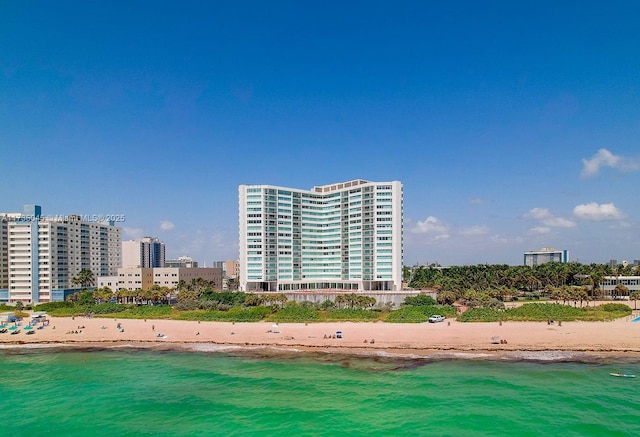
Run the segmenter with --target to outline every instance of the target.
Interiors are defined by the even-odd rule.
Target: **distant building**
[[[568,250],[556,250],[550,247],[546,247],[541,249],[537,251],[529,251],[524,253],[524,265],[531,267],[539,265],[550,262],[554,262],[565,263],[569,262],[569,254]]]
[[[139,240],[130,240],[122,242],[122,267],[133,267],[152,268],[165,266],[165,244],[157,238],[145,237]]]
[[[631,292],[640,290],[640,276],[605,276],[600,284],[600,287],[604,296],[621,298],[628,297]],[[628,293],[621,296],[615,294],[615,289],[618,284],[624,285],[628,289]]]
[[[114,292],[118,290],[118,275],[104,276],[100,276],[96,278],[96,288],[102,288],[106,287],[110,288]]]
[[[222,270],[218,268],[182,268],[174,267],[152,268],[127,267],[118,269],[118,273],[117,288],[109,287],[113,290],[124,288],[130,290],[146,290],[150,288],[154,285],[162,286],[174,289],[178,284],[182,280],[187,283],[200,278],[214,283],[214,289],[218,290],[222,290]],[[100,278],[99,283],[106,283],[111,278]]]
[[[403,229],[403,187],[400,181],[374,182],[359,179],[345,182],[315,187],[311,190],[305,190],[268,185],[239,185],[240,291],[274,291],[279,292],[317,290],[332,290],[344,292],[369,291],[397,291],[402,289]]]
[[[184,268],[198,268],[198,262],[194,260],[188,256],[183,256],[176,259],[166,260],[165,267]]]
[[[23,213],[0,214],[0,272],[0,301],[15,303],[19,301],[25,303],[33,303],[63,301],[67,295],[77,290],[77,286],[72,284],[72,280],[82,269],[89,269],[95,277],[114,275],[121,264],[121,230],[110,222],[97,222],[79,215],[57,216],[43,216],[39,205],[25,205]]]
[[[240,264],[238,260],[228,260],[224,261],[215,261],[212,263],[213,267],[217,267],[222,268],[223,275],[225,278],[229,278],[234,279],[239,277],[240,269]]]
[[[613,267],[617,266],[618,262],[616,259],[611,259],[607,264],[608,266],[613,268]]]

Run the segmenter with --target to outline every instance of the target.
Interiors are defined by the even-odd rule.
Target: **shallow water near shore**
[[[612,378],[608,372],[640,373],[640,363],[628,361],[561,362],[429,359],[328,354],[273,354],[267,351],[238,353],[125,350],[66,350],[42,349],[9,349],[0,351],[2,409],[0,415],[5,431],[9,433],[44,433],[56,435],[356,435],[575,435],[640,435],[638,384],[640,379]]]

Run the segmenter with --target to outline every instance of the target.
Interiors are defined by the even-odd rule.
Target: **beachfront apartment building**
[[[403,187],[401,182],[373,182],[361,179],[314,187],[310,190],[306,190],[268,185],[239,185],[239,203],[240,291],[257,291],[287,292],[296,291],[337,291],[354,292],[377,291],[399,291],[402,287],[403,239]]]
[[[23,214],[3,215],[10,218],[3,221],[2,231],[6,229],[6,244],[0,245],[3,251],[2,274],[6,279],[7,288],[0,296],[0,300],[11,303],[31,303],[63,301],[68,294],[77,291],[71,280],[83,269],[91,270],[95,276],[105,276],[116,273],[121,264],[121,230],[110,222],[101,222],[85,221],[79,215],[59,216],[42,216],[40,205],[26,205]]]
[[[165,244],[157,238],[145,237],[139,240],[128,240],[122,242],[122,266],[127,267],[142,267],[146,268],[165,267]]]
[[[524,253],[524,265],[527,266],[532,267],[550,262],[556,262],[565,263],[569,262],[569,254],[568,250],[557,250],[551,247],[546,247],[539,250],[529,251]]]

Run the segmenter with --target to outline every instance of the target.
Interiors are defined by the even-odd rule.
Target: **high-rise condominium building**
[[[546,247],[536,251],[531,251],[525,252],[524,257],[524,265],[532,267],[535,266],[550,262],[556,262],[565,263],[569,262],[569,252],[566,250],[556,250],[550,247]]]
[[[13,214],[3,215],[2,231],[6,231],[6,244],[0,242],[0,249],[4,252],[0,257],[1,278],[5,281],[6,289],[0,296],[1,300],[14,303],[20,301],[24,303],[39,302],[62,301],[67,293],[75,290],[71,280],[83,269],[90,269],[95,277],[102,276],[115,275],[120,265],[121,236],[119,228],[107,223],[83,221],[81,217],[76,215],[43,217],[39,205],[26,205],[23,214]]]
[[[240,290],[245,291],[311,291],[316,290],[353,291],[393,291],[401,289],[403,250],[403,188],[401,182],[373,182],[362,180],[314,187],[311,191],[267,185],[240,185],[239,190],[240,275]]]
[[[157,238],[145,237],[139,240],[130,240],[122,242],[122,263],[124,267],[156,268],[165,266],[165,244]]]

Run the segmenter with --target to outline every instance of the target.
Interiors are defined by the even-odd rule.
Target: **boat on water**
[[[619,372],[617,373],[610,373],[611,376],[620,377],[630,378],[634,378],[637,376],[633,374],[619,373]]]

